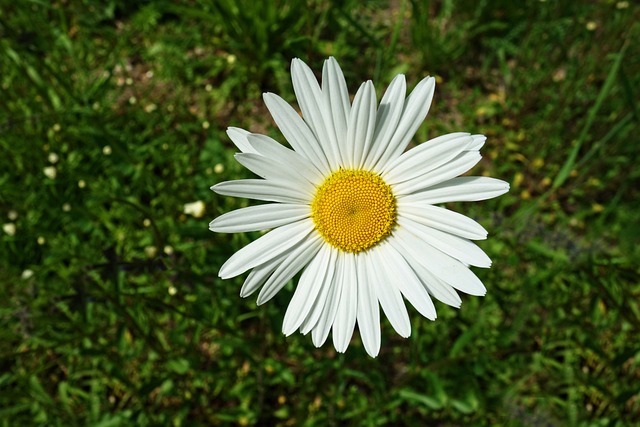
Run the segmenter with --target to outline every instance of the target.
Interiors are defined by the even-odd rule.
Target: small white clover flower
[[[151,246],[146,246],[144,249],[145,254],[147,258],[153,258],[157,256],[158,250],[156,246],[150,245]]]
[[[186,215],[191,215],[196,218],[200,218],[205,215],[206,208],[205,203],[199,200],[199,201],[184,204],[183,211]]]
[[[7,223],[3,224],[2,228],[5,233],[10,236],[14,236],[16,233],[17,229],[15,224],[13,223]]]
[[[59,159],[59,156],[54,152],[52,152],[48,154],[48,161],[53,164],[57,163]]]
[[[427,114],[434,93],[435,78],[422,79],[407,98],[404,74],[394,78],[378,106],[372,81],[362,83],[351,104],[342,70],[334,59],[330,57],[324,64],[321,86],[307,65],[297,58],[293,60],[291,70],[294,89],[303,117],[279,96],[266,92],[263,100],[293,151],[267,136],[232,127],[226,132],[241,152],[235,156],[239,162],[261,178],[224,182],[211,187],[218,194],[274,202],[235,210],[217,218],[209,224],[212,231],[231,233],[273,229],[235,253],[221,268],[219,274],[224,280],[250,271],[240,292],[244,298],[260,289],[257,304],[265,303],[302,269],[302,273],[284,318],[283,331],[288,336],[298,329],[304,334],[310,333],[315,346],[322,346],[332,329],[333,344],[338,352],[346,351],[357,323],[365,350],[374,358],[379,352],[381,341],[379,306],[399,335],[407,338],[412,331],[404,297],[424,316],[435,321],[436,311],[432,298],[454,307],[460,307],[459,291],[473,295],[484,295],[487,289],[468,267],[490,267],[490,258],[471,241],[485,239],[488,233],[480,224],[462,215],[436,205],[444,202],[485,200],[508,192],[509,186],[506,182],[487,177],[458,177],[478,163],[485,136],[459,132],[441,136],[404,151]]]
[[[55,166],[48,166],[43,168],[43,172],[46,177],[53,180],[54,179],[56,178],[57,174],[57,170]]]

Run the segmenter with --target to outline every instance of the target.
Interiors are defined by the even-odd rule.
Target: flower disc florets
[[[340,169],[327,177],[323,183],[318,187],[311,206],[313,220],[318,231],[326,241],[335,247],[347,252],[361,252],[373,246],[390,234],[396,219],[396,201],[389,185],[377,174],[364,170],[352,170]]]

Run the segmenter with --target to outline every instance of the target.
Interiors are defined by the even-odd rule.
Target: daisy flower
[[[478,163],[485,136],[459,132],[440,136],[404,152],[428,112],[434,94],[435,78],[427,77],[406,97],[405,75],[395,76],[378,105],[372,81],[363,82],[351,103],[343,74],[334,57],[324,62],[321,86],[306,63],[294,58],[291,67],[293,86],[302,117],[278,95],[265,92],[263,100],[292,150],[269,137],[232,127],[226,132],[240,151],[235,159],[261,178],[223,182],[211,187],[217,194],[273,202],[243,208],[221,215],[209,224],[212,232],[233,233],[272,229],[231,256],[218,272],[223,280],[249,272],[239,294],[245,298],[260,289],[257,299],[258,306],[272,299],[298,272],[302,272],[285,315],[282,330],[288,336],[298,329],[304,334],[310,333],[314,346],[321,347],[331,331],[334,345],[339,353],[347,350],[357,322],[363,346],[373,358],[379,353],[381,343],[380,307],[397,333],[403,337],[410,336],[411,326],[404,298],[429,320],[437,318],[433,298],[456,308],[462,304],[457,291],[482,296],[487,290],[469,267],[490,267],[491,259],[471,241],[485,239],[488,232],[474,220],[436,204],[459,201],[476,201],[496,197],[508,191],[508,183],[488,177],[457,177]]]

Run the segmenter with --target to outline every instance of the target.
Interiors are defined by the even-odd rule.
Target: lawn
[[[633,1],[597,0],[484,1],[228,0],[29,0],[1,2],[0,15],[0,426],[72,426],[339,425],[640,426],[640,168],[635,164],[640,150],[640,7]],[[209,187],[223,181],[253,176],[233,158],[237,150],[224,131],[232,125],[285,141],[262,101],[263,92],[276,92],[296,106],[290,72],[291,58],[301,57],[320,77],[323,61],[331,55],[341,63],[352,96],[361,82],[372,78],[379,99],[395,75],[405,73],[409,90],[428,74],[436,78],[436,93],[429,115],[413,139],[413,145],[452,131],[487,134],[482,160],[471,172],[510,182],[510,193],[489,201],[446,205],[480,222],[490,233],[479,245],[494,260],[491,269],[472,269],[488,288],[486,297],[463,296],[460,310],[436,302],[438,320],[430,322],[410,306],[412,337],[400,338],[385,318],[382,322],[382,347],[378,358],[369,358],[356,331],[346,354],[337,353],[330,341],[316,350],[309,336],[281,334],[282,321],[298,279],[293,280],[269,303],[257,307],[255,296],[239,298],[244,276],[222,281],[217,274],[226,259],[261,233],[218,234],[207,230],[211,219],[251,202],[214,194]]]

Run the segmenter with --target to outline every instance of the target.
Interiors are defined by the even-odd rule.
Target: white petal
[[[229,127],[227,130],[227,134],[231,140],[241,152],[250,153],[255,153],[255,151],[248,142],[247,136],[251,133],[243,129],[234,127]]]
[[[254,231],[275,228],[284,225],[309,217],[310,213],[309,205],[272,203],[272,204],[257,205],[235,210],[222,215],[213,220],[209,225],[210,230],[222,233],[232,233]]]
[[[358,254],[357,259],[358,302],[357,309],[357,322],[363,344],[368,354],[372,357],[376,357],[379,353],[381,342],[380,320],[379,305],[374,286],[370,277],[375,274],[369,271],[366,263],[363,258],[368,254]]]
[[[339,298],[339,302],[332,330],[332,334],[334,346],[339,353],[344,353],[346,350],[352,337],[355,325],[357,312],[357,289],[358,291],[356,263],[354,254],[349,253],[344,256],[344,275],[339,279],[343,281],[342,291]]]
[[[474,140],[469,134],[460,132],[445,135],[429,140],[407,151],[384,167],[383,177],[388,184],[396,184],[414,178],[432,170],[448,162],[462,152]]]
[[[334,277],[339,271],[338,266],[337,268],[339,251],[331,246],[331,258],[329,263],[332,273],[325,276],[319,293],[310,311],[300,326],[301,333],[306,334],[310,331],[317,325],[325,307],[328,303],[328,297],[333,294],[333,283]]]
[[[424,287],[435,299],[453,307],[459,308],[462,301],[459,296],[453,288],[435,276],[417,260],[418,254],[413,251],[406,243],[401,235],[396,235],[394,239],[390,239],[389,242],[403,257],[414,272]]]
[[[405,239],[404,241],[410,243],[408,249],[412,252],[415,259],[435,276],[451,286],[470,295],[482,296],[486,294],[486,289],[482,283],[470,269],[459,261],[449,256],[438,250],[408,230],[398,227],[397,236]]]
[[[338,154],[333,151],[337,144],[335,140],[335,132],[333,128],[331,113],[325,104],[325,100],[319,85],[312,71],[304,62],[296,58],[292,60],[291,69],[292,79],[295,93],[304,118],[320,143],[320,146],[323,150],[327,159],[334,159],[330,163],[337,161]]]
[[[297,152],[286,147],[268,136],[257,134],[249,134],[247,138],[252,147],[260,154],[287,166],[291,166],[295,165],[295,171],[310,182],[316,185],[320,184],[324,179],[324,175],[306,158],[301,155]]]
[[[335,319],[337,310],[340,303],[340,299],[345,281],[345,260],[346,254],[339,251],[336,260],[336,270],[332,279],[329,292],[324,306],[317,322],[312,331],[312,340],[315,346],[319,347],[323,345],[327,338]]]
[[[399,335],[406,338],[411,335],[411,326],[407,310],[400,291],[396,284],[396,279],[389,270],[387,262],[383,257],[379,247],[375,247],[369,250],[369,256],[365,257],[368,261],[367,266],[370,270],[376,272],[377,280],[373,280],[377,297],[384,312],[393,327]]]
[[[283,333],[288,336],[298,329],[310,312],[316,301],[327,276],[333,276],[335,267],[332,262],[332,246],[324,244],[320,249],[316,257],[312,260],[304,271],[299,281],[284,317],[282,329]]]
[[[372,81],[367,81],[361,85],[355,96],[349,119],[346,146],[352,150],[352,154],[351,158],[345,158],[346,166],[357,169],[360,169],[370,148],[375,128],[376,108],[376,96],[374,87]]]
[[[473,150],[478,151],[483,147],[486,140],[486,136],[478,134],[474,135],[472,135],[473,141],[467,148],[467,150],[471,151]]]
[[[393,234],[393,239],[389,239],[389,243],[402,255],[420,280],[422,284],[428,291],[433,296],[440,301],[448,305],[458,308],[461,304],[461,300],[459,296],[451,286],[445,283],[437,277],[418,260],[421,256],[412,241],[408,240],[412,235],[397,229]]]
[[[314,185],[309,181],[305,179],[297,171],[301,169],[299,164],[293,163],[286,167],[280,162],[259,154],[247,153],[237,153],[234,157],[242,165],[257,175],[270,181],[277,181],[294,183],[302,191],[312,197],[315,190]]]
[[[348,91],[343,74],[336,60],[331,56],[324,64],[323,70],[322,85],[323,96],[331,114],[331,120],[335,134],[335,142],[331,137],[330,140],[332,144],[335,157],[331,163],[332,168],[337,168],[339,159],[341,158],[341,150],[347,135],[347,124],[351,109]],[[330,128],[329,123],[326,128]]]
[[[287,140],[296,151],[306,157],[324,173],[328,173],[330,169],[327,159],[320,145],[315,136],[308,126],[289,104],[276,94],[266,92],[263,96],[266,105],[274,119],[277,125]]]
[[[486,177],[468,176],[470,177],[457,177],[441,183],[429,188],[424,191],[405,196],[403,196],[403,202],[410,203],[417,202],[431,204],[450,202],[475,201],[490,199],[501,195],[509,191],[509,184],[503,181],[494,178]]]
[[[417,177],[393,186],[394,193],[399,196],[406,195],[421,191],[445,181],[449,180],[466,172],[476,165],[481,159],[481,155],[476,151],[465,151],[449,162],[435,169]]]
[[[419,313],[431,320],[435,320],[437,316],[435,308],[426,288],[422,284],[419,279],[403,257],[390,243],[385,241],[380,244],[380,249],[388,267],[392,273],[391,277],[395,278],[395,282],[403,295],[416,309]]]
[[[283,260],[287,253],[286,251],[282,256],[268,261],[252,269],[248,275],[240,291],[240,296],[244,298],[252,294],[261,286],[262,286],[267,279]]]
[[[416,236],[440,251],[466,264],[484,268],[489,268],[491,265],[491,260],[477,245],[466,239],[423,225],[408,218],[398,217],[398,225],[404,227]]]
[[[385,151],[376,164],[375,170],[381,170],[385,164],[401,155],[413,137],[429,111],[435,88],[435,79],[432,77],[428,77],[419,82],[418,84],[406,100],[404,106],[402,116],[391,139]]]
[[[210,188],[218,194],[223,195],[253,199],[258,200],[297,204],[309,204],[313,198],[309,193],[302,190],[293,183],[288,182],[258,179],[244,179],[242,180],[228,181],[217,184]]]
[[[312,234],[297,245],[286,257],[263,286],[257,298],[257,305],[261,305],[265,303],[275,296],[286,284],[296,274],[309,263],[312,258],[316,255],[323,243],[322,238],[316,234]]]
[[[230,278],[239,275],[252,268],[279,256],[305,238],[313,229],[314,225],[311,219],[307,219],[280,227],[273,230],[247,245],[238,251],[227,260],[221,268],[219,272],[219,276],[224,279]]]
[[[473,240],[482,240],[486,239],[488,234],[485,228],[477,222],[466,216],[450,210],[441,207],[425,204],[418,204],[406,203],[406,197],[398,200],[397,208],[398,210],[398,216],[404,216],[424,225],[444,231],[465,238]]]
[[[406,83],[404,75],[400,74],[394,78],[383,96],[377,111],[376,120],[376,127],[373,142],[365,161],[364,168],[371,171],[386,149],[396,129],[398,123],[402,114],[406,91]]]
[[[461,306],[462,300],[454,288],[436,276],[428,269],[421,264],[416,262],[417,263],[411,265],[417,276],[430,295],[431,295],[439,301],[458,309]]]

